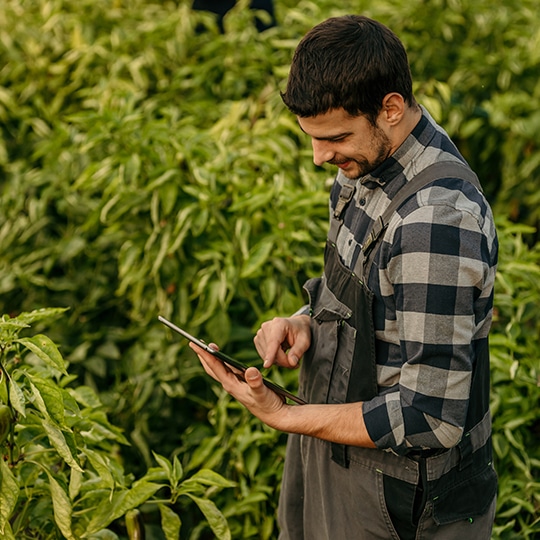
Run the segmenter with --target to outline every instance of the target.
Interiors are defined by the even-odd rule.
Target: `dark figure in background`
[[[209,11],[217,15],[217,21],[219,28],[222,33],[224,32],[223,22],[223,18],[227,12],[235,6],[237,0],[194,0],[192,8],[193,10],[204,11]],[[262,10],[268,12],[271,17],[270,23],[267,23],[256,17],[256,28],[260,32],[276,25],[275,18],[273,0],[251,0],[250,8],[254,10]]]

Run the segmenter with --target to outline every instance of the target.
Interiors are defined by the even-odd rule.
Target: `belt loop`
[[[341,444],[333,443],[331,444],[332,454],[332,460],[339,465],[345,468],[349,468],[349,460],[348,455],[347,446]]]

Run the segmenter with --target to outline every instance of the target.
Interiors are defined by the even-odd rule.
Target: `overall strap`
[[[356,185],[346,182],[341,185],[337,203],[330,221],[330,227],[328,235],[329,242],[335,243],[342,223],[341,214],[354,195]]]
[[[480,183],[476,174],[467,166],[461,162],[453,161],[445,161],[443,162],[437,162],[427,167],[406,184],[400,189],[382,215],[375,221],[363,247],[364,258],[363,265],[363,271],[364,279],[367,280],[376,250],[373,249],[381,238],[388,225],[391,217],[396,210],[409,198],[425,186],[437,180],[444,178],[459,178],[469,182],[475,186],[480,192],[482,189]]]

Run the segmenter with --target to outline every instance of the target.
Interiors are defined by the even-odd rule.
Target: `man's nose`
[[[312,139],[313,161],[317,166],[321,166],[325,163],[332,160],[335,154],[329,142],[322,140]]]

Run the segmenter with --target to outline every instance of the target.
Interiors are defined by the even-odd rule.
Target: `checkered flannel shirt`
[[[491,323],[498,245],[491,209],[483,195],[471,184],[456,178],[445,178],[429,184],[402,206],[391,220],[369,276],[368,286],[374,293],[374,317],[379,395],[362,405],[366,427],[377,447],[403,453],[411,449],[448,448],[458,443],[462,436],[468,407],[472,368],[475,361],[475,344],[487,338]],[[360,250],[372,223],[384,210],[401,187],[427,166],[437,161],[464,160],[448,136],[423,108],[423,115],[418,125],[396,152],[371,174],[357,180],[354,198],[345,210],[337,245],[342,262],[357,274],[362,276]],[[339,172],[331,192],[330,203],[332,211],[345,178]]]

